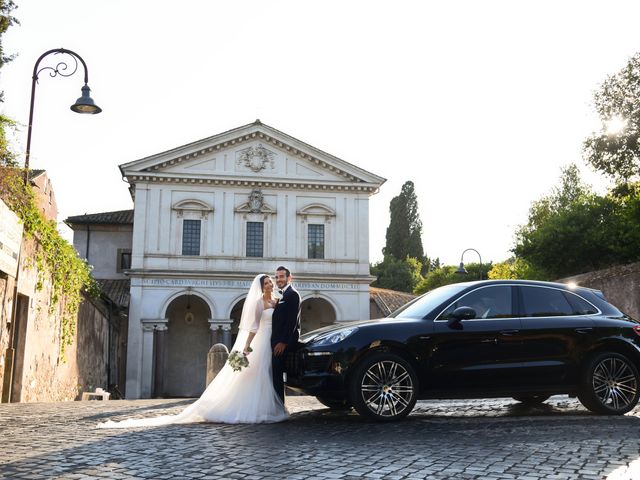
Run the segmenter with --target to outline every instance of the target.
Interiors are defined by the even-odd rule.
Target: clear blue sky
[[[74,214],[131,208],[127,185],[122,182],[116,166],[260,119],[268,124],[389,180],[371,200],[371,260],[380,260],[388,220],[388,202],[410,178],[416,185],[427,254],[455,264],[466,247],[479,249],[485,261],[507,259],[516,226],[526,221],[529,204],[553,188],[563,164],[581,161],[581,140],[599,125],[591,107],[592,93],[608,75],[617,72],[640,47],[638,32],[639,1],[332,1],[125,1],[17,0],[20,25],[11,28],[5,38],[4,51],[20,55],[0,72],[0,81],[6,97],[2,112],[27,125],[32,64],[47,49],[62,47],[77,51],[88,64],[93,97],[105,111],[91,118],[73,114],[68,107],[79,95],[80,75],[67,79],[42,78],[37,92],[32,151],[32,167],[50,171],[60,208],[60,220]],[[24,127],[15,138],[16,149],[24,151],[27,131]],[[585,167],[585,178],[602,189],[605,182]]]

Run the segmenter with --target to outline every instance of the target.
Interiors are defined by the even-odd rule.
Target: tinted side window
[[[554,289],[541,287],[525,287],[521,287],[523,316],[526,317],[538,317],[565,316],[574,315],[574,309],[565,297],[562,291]]]
[[[581,297],[573,293],[567,292],[563,292],[568,301],[573,309],[574,315],[588,315],[597,314],[598,310],[591,304],[585,300]]]
[[[479,288],[465,295],[448,307],[438,318],[440,320],[448,320],[455,309],[462,306],[472,307],[476,312],[476,319],[508,318],[516,316],[512,307],[512,294],[510,286],[493,286],[489,287]]]

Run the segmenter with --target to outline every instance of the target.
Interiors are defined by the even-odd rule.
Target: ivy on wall
[[[0,197],[19,218],[23,224],[24,235],[37,241],[34,256],[26,263],[37,270],[37,289],[41,290],[49,282],[51,293],[48,313],[53,314],[57,307],[61,307],[61,337],[60,354],[63,359],[66,348],[73,343],[75,337],[78,311],[81,302],[83,289],[92,296],[99,296],[99,288],[91,273],[91,268],[86,261],[78,257],[76,250],[58,232],[55,221],[46,219],[37,207],[34,191],[30,185],[25,185],[23,179],[24,171],[12,166],[0,166]]]

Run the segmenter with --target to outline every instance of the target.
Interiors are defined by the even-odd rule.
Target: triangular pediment
[[[231,182],[237,181],[276,182],[289,182],[293,184],[326,185],[360,186],[367,190],[377,190],[385,179],[311,146],[260,122],[260,120],[248,125],[155,155],[121,165],[120,169],[130,182],[138,179],[166,181],[170,179],[180,179],[184,181]]]

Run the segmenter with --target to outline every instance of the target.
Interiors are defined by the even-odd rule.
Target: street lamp
[[[480,261],[480,280],[482,280],[482,262],[480,254],[478,251],[472,248],[468,248],[462,252],[461,259],[461,261],[459,267],[456,271],[456,273],[463,274],[468,274],[468,272],[464,266],[463,260],[464,254],[468,251],[473,251],[477,253],[479,257]]]
[[[81,89],[81,95],[70,108],[73,112],[84,114],[98,114],[103,110],[96,105],[90,95],[90,89],[88,85],[88,71],[85,62],[79,55],[72,51],[62,48],[50,50],[41,55],[35,63],[33,72],[28,127],[27,144],[26,148],[24,182],[28,184],[28,176],[30,152],[33,118],[35,93],[36,85],[38,81],[39,74],[48,69],[51,77],[61,76],[66,77],[72,76],[78,70],[78,59],[84,68],[84,85]],[[73,58],[75,65],[72,71],[67,72],[68,66],[63,60],[57,63],[55,67],[44,67],[38,70],[39,65],[42,60],[50,54],[67,54]]]

